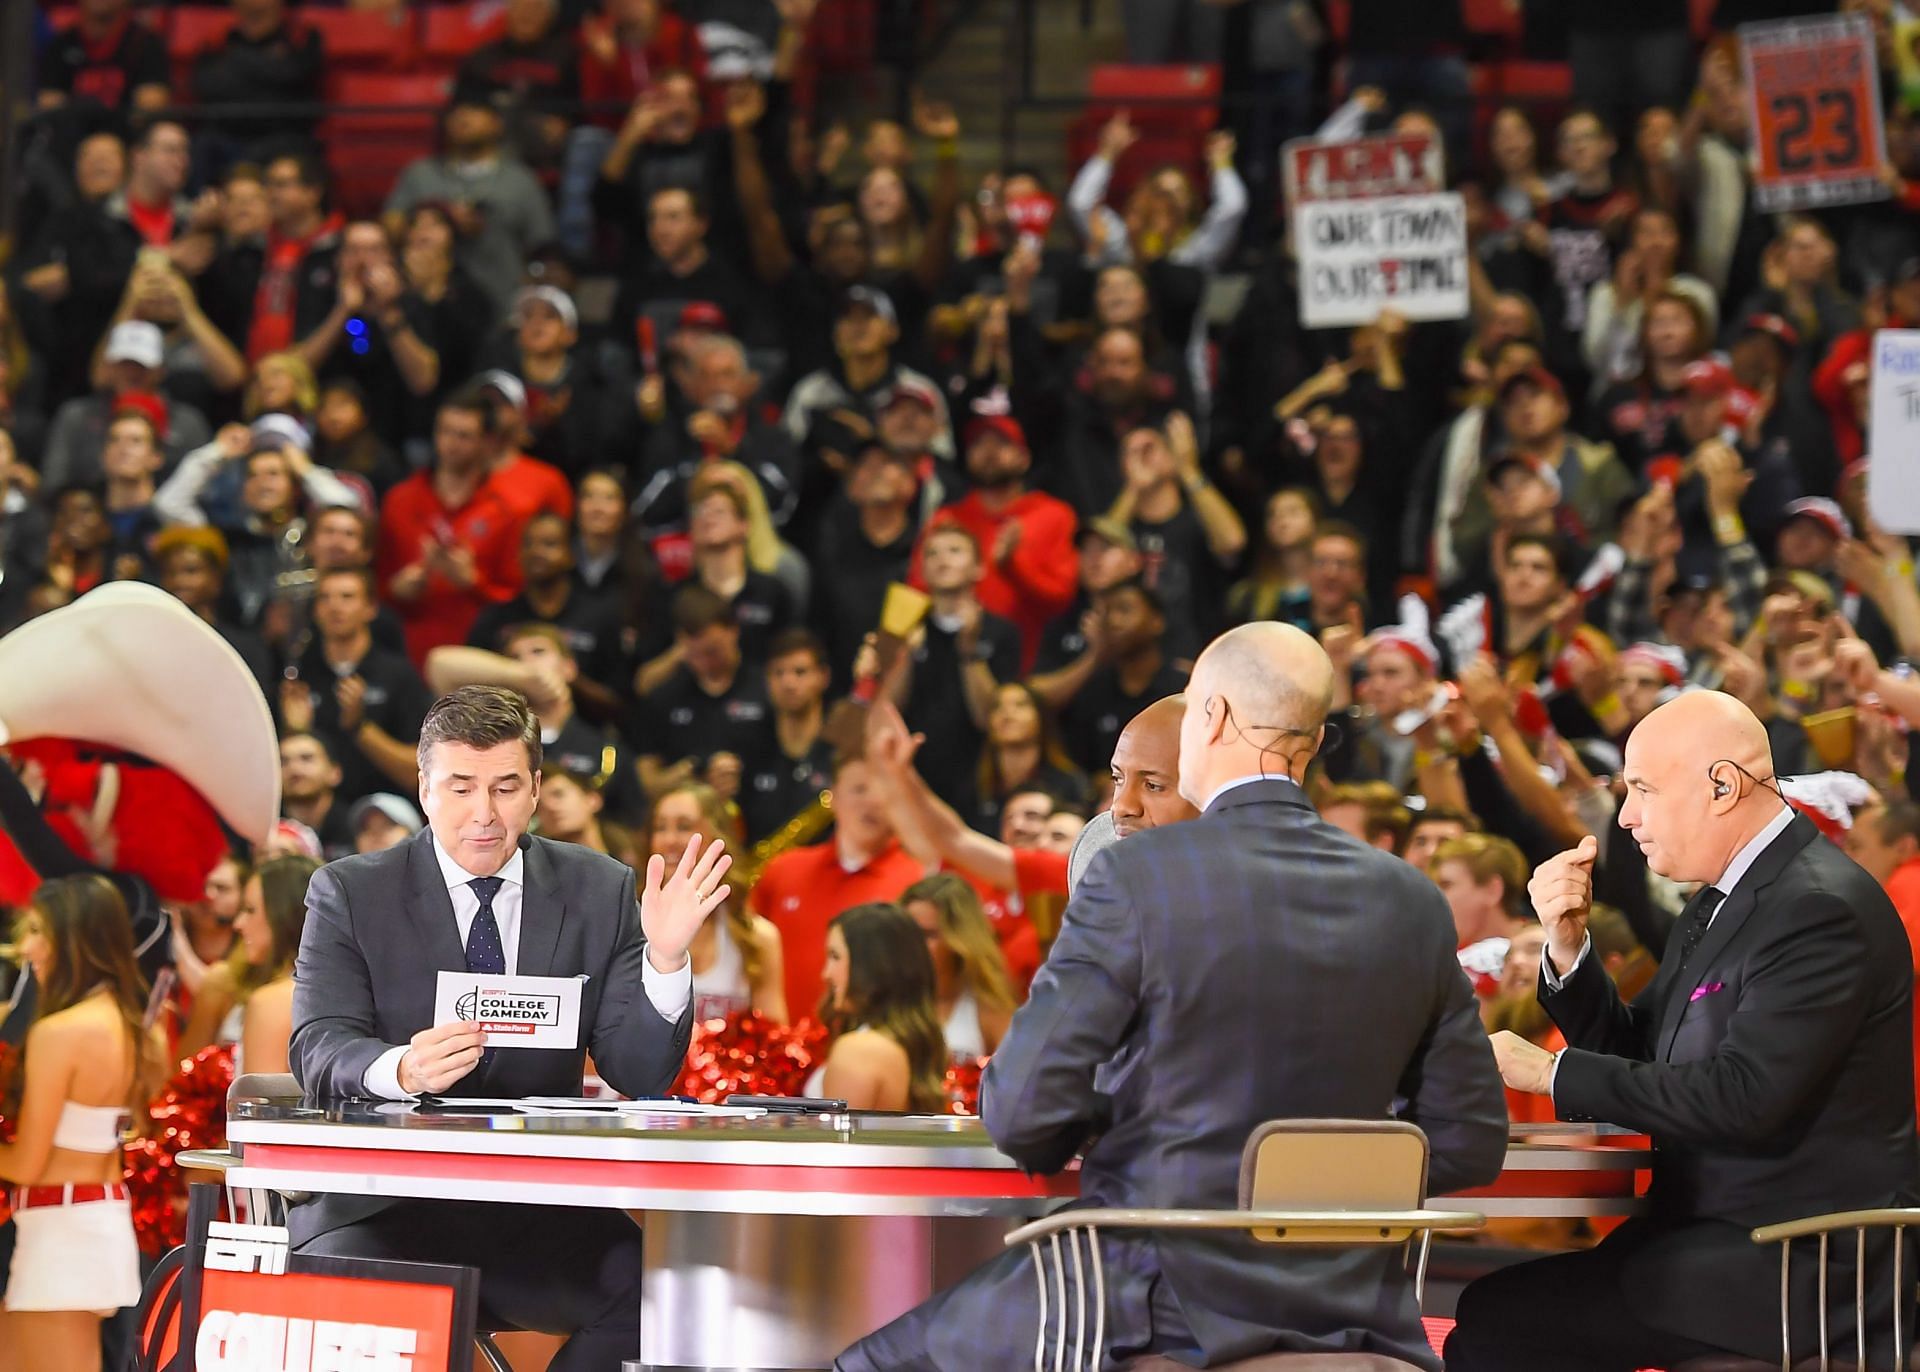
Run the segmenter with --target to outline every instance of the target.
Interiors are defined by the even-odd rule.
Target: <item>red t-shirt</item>
[[[1917,988],[1920,988],[1920,857],[1905,862],[1891,874],[1884,887],[1906,930],[1911,945]],[[1916,1016],[1914,1033],[1916,1084],[1916,1091],[1920,1093],[1920,1016]]]
[[[921,865],[893,843],[857,871],[849,872],[841,866],[835,842],[830,841],[781,854],[766,866],[754,886],[749,902],[753,911],[772,922],[781,934],[788,1013],[792,1021],[814,1014],[821,998],[827,928],[833,918],[848,908],[868,902],[895,900],[924,873]]]
[[[464,643],[482,607],[511,599],[520,589],[518,547],[522,522],[491,475],[468,502],[457,510],[445,508],[434,489],[430,469],[416,474],[389,490],[381,508],[377,574],[383,593],[396,572],[422,560],[430,542],[452,542],[472,550],[478,577],[473,587],[463,587],[430,569],[424,591],[412,604],[393,603],[402,622],[410,658],[418,668],[433,647]]]
[[[1023,670],[1030,670],[1045,627],[1073,603],[1078,583],[1078,561],[1074,546],[1076,519],[1072,506],[1040,491],[1023,494],[998,511],[990,510],[977,492],[937,511],[927,530],[951,523],[967,530],[978,543],[987,570],[976,591],[984,610],[1013,622],[1021,632]],[[1003,564],[993,558],[1000,536],[1009,523],[1019,524],[1018,542]],[[913,586],[924,588],[920,559],[926,533],[915,548],[910,575]]]
[[[175,219],[172,204],[164,202],[156,206],[146,205],[130,197],[127,201],[129,219],[144,243],[149,246],[163,247],[171,243],[174,237]]]
[[[1017,887],[1013,892],[994,887],[967,875],[967,879],[979,895],[1020,996],[1024,998],[1045,957],[1035,918],[1044,904],[1047,926],[1056,924],[1068,892],[1068,859],[1064,855],[1038,849],[1016,849],[1013,856]]]
[[[590,107],[603,104],[630,105],[638,95],[652,86],[662,72],[681,69],[704,83],[707,65],[705,51],[696,30],[678,15],[662,12],[652,39],[640,49],[621,44],[608,21],[598,16],[584,21],[580,37],[579,79],[582,102]],[[591,39],[601,33],[611,33],[616,45],[612,61],[603,63]],[[623,116],[613,110],[597,110],[588,117],[591,123],[617,129]]]
[[[557,467],[523,453],[516,453],[507,457],[491,474],[491,484],[514,511],[522,526],[536,514],[549,512],[571,521],[574,511],[574,495],[569,482]]]

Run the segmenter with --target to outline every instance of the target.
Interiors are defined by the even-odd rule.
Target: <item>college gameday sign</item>
[[[1738,28],[1751,103],[1755,196],[1762,211],[1775,212],[1878,200],[1889,194],[1878,176],[1885,157],[1874,38],[1870,21],[1863,14],[1818,16],[1744,25]]]
[[[136,1372],[464,1372],[471,1364],[479,1276],[474,1268],[337,1258],[312,1258],[290,1253],[286,1229],[272,1226],[226,1223],[213,1218],[221,1189],[207,1184],[191,1188],[187,1244],[168,1255],[150,1278],[140,1309]]]
[[[1388,308],[1411,320],[1463,319],[1468,311],[1466,212],[1460,195],[1445,193],[1442,149],[1427,137],[1389,135],[1334,142],[1299,140],[1288,143],[1283,158],[1299,272],[1300,322],[1312,328],[1368,324]]]

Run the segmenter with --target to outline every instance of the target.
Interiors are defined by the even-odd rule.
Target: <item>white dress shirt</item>
[[[503,947],[506,975],[516,975],[518,948],[524,893],[524,854],[517,849],[496,875],[502,882],[492,901],[492,909]],[[659,973],[648,959],[643,959],[642,976],[647,996],[658,1012],[670,1022],[677,1020],[692,998],[692,976],[690,956],[677,972]],[[479,910],[479,898],[470,883],[478,878],[458,865],[443,849],[435,837],[430,842],[448,891],[462,946],[466,945]],[[413,1098],[399,1083],[398,1070],[408,1044],[390,1048],[369,1066],[362,1081],[367,1092],[384,1099],[401,1100]]]
[[[1796,813],[1792,808],[1783,804],[1778,814],[1734,856],[1720,877],[1709,885],[1721,892],[1721,898],[1708,918],[1708,928],[1736,887],[1760,856],[1791,823]],[[1543,976],[1550,990],[1558,991],[1563,987],[1565,978],[1571,977],[1587,956],[1592,945],[1589,933],[1583,940],[1582,949],[1564,974],[1557,973],[1550,956],[1543,955],[1541,962]],[[1550,1092],[1559,1064],[1559,1054],[1556,1054],[1549,1085]]]

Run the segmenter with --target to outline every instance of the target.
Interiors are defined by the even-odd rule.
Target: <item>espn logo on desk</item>
[[[501,991],[477,988],[459,996],[455,1001],[455,1013],[462,1021],[477,1022],[485,1031],[496,1034],[532,1034],[543,1028],[558,1028],[561,1023],[561,998],[556,995]]]

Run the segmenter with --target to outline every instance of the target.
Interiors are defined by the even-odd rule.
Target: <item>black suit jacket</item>
[[[1423,875],[1321,821],[1298,786],[1276,779],[1229,790],[1201,819],[1136,835],[1096,855],[1068,908],[1060,936],[984,1075],[983,1117],[1002,1150],[1036,1172],[1058,1170],[1096,1133],[1081,1166],[1082,1203],[1100,1206],[1236,1208],[1241,1151],[1254,1127],[1276,1117],[1384,1118],[1395,1112],[1425,1129],[1431,1144],[1430,1188],[1437,1193],[1491,1181],[1501,1168],[1508,1134],[1503,1094],[1471,989],[1455,958],[1455,936],[1446,901]],[[1147,1246],[1146,1263],[1164,1274],[1210,1362],[1284,1349],[1371,1349],[1436,1369],[1398,1251],[1307,1252],[1181,1235],[1117,1241]]]
[[[1634,1002],[1624,1004],[1591,954],[1555,993],[1542,976],[1540,999],[1570,1044],[1558,1066],[1553,1099],[1561,1119],[1607,1121],[1650,1133],[1656,1149],[1648,1219],[1621,1231],[1622,1283],[1636,1309],[1650,1324],[1759,1358],[1779,1358],[1779,1250],[1751,1244],[1751,1227],[1828,1212],[1913,1204],[1920,1173],[1913,1090],[1911,953],[1903,927],[1881,887],[1799,816],[1760,855],[1723,903],[1683,973],[1672,954]],[[1796,1357],[1811,1349],[1817,1334],[1812,1245],[1804,1245],[1795,1280]],[[1835,1325],[1852,1337],[1852,1240],[1836,1243]],[[1877,1329],[1891,1333],[1886,1289],[1877,1296]],[[1870,1249],[1869,1272],[1890,1288],[1890,1274]],[[1713,1299],[1699,1297],[1702,1274],[1712,1274]]]
[[[290,1065],[305,1093],[321,1100],[365,1096],[364,1075],[378,1056],[433,1024],[437,972],[466,970],[465,952],[429,829],[391,850],[339,859],[316,873],[309,887],[306,921],[296,964]],[[580,1044],[571,1050],[500,1049],[445,1096],[578,1095],[589,1049],[600,1075],[627,1096],[658,1095],[668,1090],[684,1058],[691,1031],[691,1005],[672,1023],[660,1014],[645,992],[635,873],[623,864],[579,845],[523,836],[525,880],[516,968],[518,975],[583,976]],[[390,1202],[350,1196],[320,1196],[296,1206],[289,1223],[296,1243],[371,1215]]]

